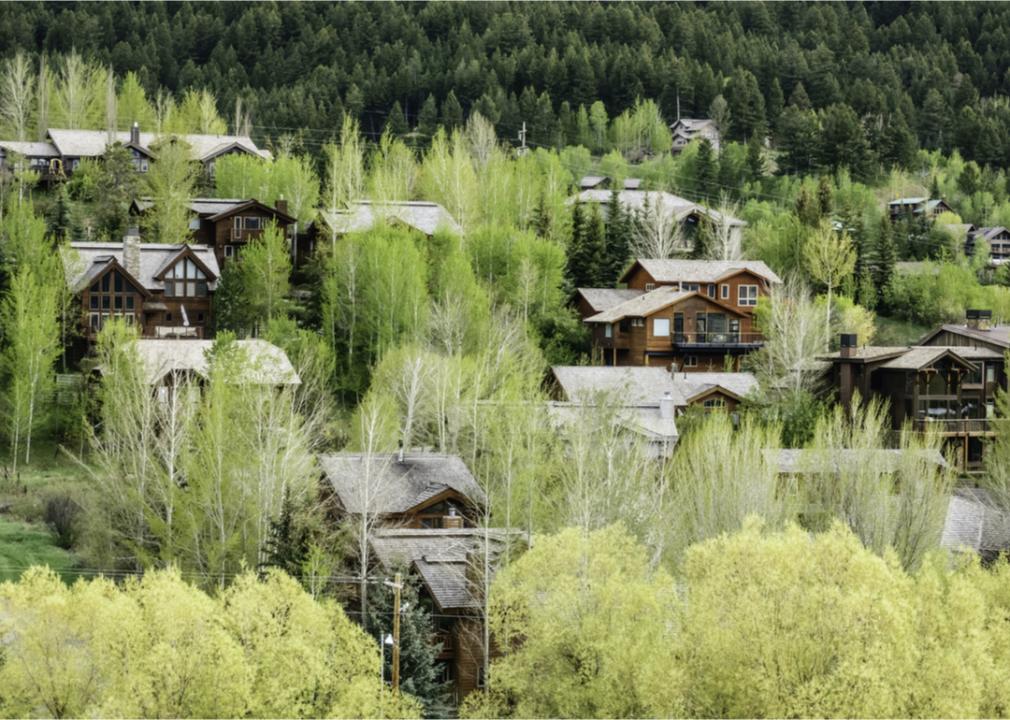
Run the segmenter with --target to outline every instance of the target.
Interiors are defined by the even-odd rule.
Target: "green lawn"
[[[56,546],[50,532],[44,526],[0,518],[0,581],[17,579],[23,570],[33,565],[47,565],[58,572],[68,581],[72,580],[77,576],[72,569],[76,562],[76,557],[71,553]]]

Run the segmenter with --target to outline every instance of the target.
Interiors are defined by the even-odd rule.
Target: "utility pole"
[[[520,141],[521,145],[518,151],[518,156],[523,156],[527,153],[526,139],[527,131],[526,127],[526,123],[527,122],[523,121],[522,128],[519,133],[518,138]]]
[[[401,595],[402,585],[400,573],[395,573],[394,582],[390,585],[394,588],[393,622],[392,670],[391,671],[392,679],[392,686],[394,693],[398,693],[400,674],[400,617]]]

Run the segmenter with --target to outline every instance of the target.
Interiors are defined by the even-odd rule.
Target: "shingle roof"
[[[669,391],[676,406],[686,406],[687,402],[680,387],[675,383],[669,371],[661,367],[607,366],[553,366],[552,373],[568,402],[590,401],[600,394],[612,394],[623,406],[658,407],[660,399]]]
[[[768,461],[775,464],[780,474],[788,475],[814,472],[827,473],[837,473],[843,467],[851,467],[870,458],[875,470],[881,473],[894,472],[899,466],[904,450],[891,448],[865,449],[844,449],[828,450],[784,448],[763,450],[763,454]],[[949,466],[939,450],[931,451],[920,451],[916,453],[922,461],[943,468]]]
[[[453,217],[439,204],[426,201],[394,201],[375,203],[365,200],[354,202],[349,210],[336,212],[324,211],[320,213],[322,222],[340,234],[370,230],[384,216],[416,229],[426,235],[432,235],[441,227],[457,234],[462,234],[462,229]]]
[[[167,262],[187,248],[191,249],[214,276],[208,283],[211,290],[215,289],[220,271],[213,248],[205,245],[176,245],[152,243],[139,243],[140,269],[135,278],[148,291],[164,290],[164,283],[154,278]],[[107,265],[112,257],[126,269],[123,243],[97,243],[79,242],[70,244],[70,250],[64,253],[63,258],[68,285],[75,291],[82,289],[87,281]]]
[[[481,607],[468,576],[469,560],[483,553],[486,539],[493,571],[500,556],[510,541],[519,538],[520,534],[503,530],[473,528],[468,529],[378,529],[373,536],[370,543],[378,560],[387,570],[406,565],[413,566],[419,573],[433,598],[440,609],[473,609]]]
[[[1000,347],[1010,349],[1010,325],[995,325],[986,330],[970,328],[965,325],[945,324],[939,329],[931,332],[919,341],[922,345],[940,332],[945,331]]]
[[[998,508],[988,493],[981,488],[958,488],[951,497],[940,542],[941,546],[953,550],[969,550],[986,555],[991,555],[1010,549],[1010,517]]]
[[[605,176],[588,175],[581,178],[579,184],[581,188],[588,189],[594,188],[609,178]]]
[[[645,292],[637,289],[617,288],[577,288],[576,292],[581,295],[595,312],[602,312],[633,298],[641,295]]]
[[[373,484],[372,509],[382,514],[397,514],[406,512],[427,500],[449,489],[455,491],[479,507],[486,502],[485,494],[461,458],[454,455],[424,454],[406,454],[403,461],[399,462],[397,454],[374,454],[370,457],[356,453],[320,454],[319,461],[326,478],[344,509],[347,513],[360,513],[367,509],[360,487],[360,480],[365,472],[372,472],[376,480]],[[366,460],[370,461],[371,466],[366,465]]]
[[[626,317],[646,317],[658,311],[692,296],[697,295],[695,291],[681,291],[669,286],[661,286],[647,293],[637,296],[590,317],[584,320],[590,323],[611,323],[616,322]]]
[[[643,436],[649,446],[649,450],[656,456],[668,456],[673,449],[679,436],[675,418],[664,416],[657,403],[618,407],[614,409],[613,424]],[[587,413],[592,413],[595,406],[584,402],[548,402],[546,406],[548,417],[557,429],[573,423],[582,428],[587,420]]]
[[[921,204],[927,202],[928,198],[922,197],[908,197],[906,198],[898,198],[889,202],[888,205],[894,206],[901,205],[912,205]]]
[[[168,373],[176,372],[192,373],[202,378],[207,378],[209,372],[208,351],[215,345],[213,340],[187,339],[138,339],[136,343],[136,350],[143,366],[147,384],[157,385]],[[269,342],[259,339],[235,340],[237,346],[245,355],[248,364],[241,380],[248,383],[275,386],[300,384],[300,378],[283,350]]]
[[[664,259],[663,259],[639,258],[635,261],[659,283],[687,282],[715,282],[733,273],[745,270],[764,278],[773,283],[780,283],[781,279],[762,261],[745,260],[733,261]],[[628,276],[630,269],[624,273],[622,280]]]
[[[191,147],[193,160],[205,160],[220,152],[225,147],[233,145],[260,157],[269,157],[269,153],[260,150],[248,136],[193,134],[163,134],[140,132],[140,147],[148,149],[163,138],[176,137],[184,141]],[[98,157],[105,153],[109,139],[107,131],[89,130],[49,129],[48,134],[53,144],[61,155],[68,157]],[[125,144],[130,143],[130,132],[116,132],[115,141]]]
[[[756,376],[752,373],[746,372],[693,372],[689,373],[677,373],[672,376],[673,382],[679,393],[689,401],[694,398],[715,388],[722,388],[741,398],[746,396],[757,387],[758,383]]]
[[[27,156],[36,157],[58,157],[59,154],[56,148],[51,143],[45,142],[34,142],[12,141],[4,140],[0,142],[0,147],[4,150]]]
[[[693,131],[697,131],[709,125],[713,124],[714,120],[703,118],[681,118],[670,125],[671,129],[681,124],[686,130]]]

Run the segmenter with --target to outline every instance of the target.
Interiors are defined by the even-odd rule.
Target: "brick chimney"
[[[140,274],[140,244],[141,240],[138,228],[129,228],[123,240],[123,264],[125,268],[134,278],[138,278]]]
[[[989,330],[992,316],[992,310],[974,309],[968,309],[966,312],[966,326],[971,329],[980,330]]]
[[[442,529],[463,529],[463,517],[457,513],[456,508],[450,504],[448,514],[442,517]]]
[[[851,333],[844,333],[840,335],[840,357],[845,358],[850,358],[854,356],[856,351],[858,338],[857,334]]]
[[[140,132],[139,123],[135,121],[132,125],[130,131],[130,143],[136,145],[140,146]]]

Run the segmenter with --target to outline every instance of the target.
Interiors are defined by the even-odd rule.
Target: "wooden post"
[[[398,694],[400,674],[400,618],[401,592],[402,586],[400,573],[396,573],[394,580],[393,632],[392,663],[392,687],[394,692]]]

